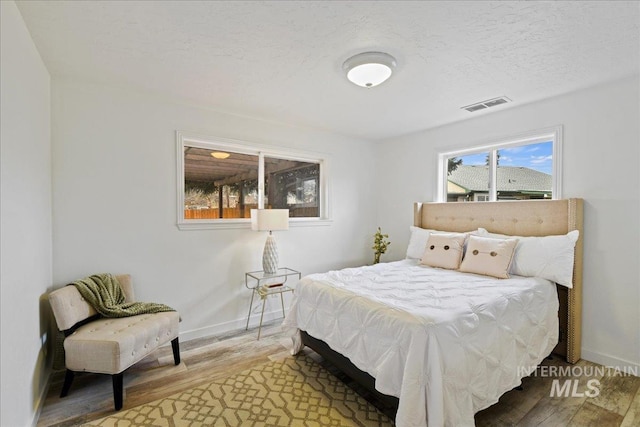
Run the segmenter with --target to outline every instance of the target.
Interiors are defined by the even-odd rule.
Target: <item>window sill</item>
[[[177,225],[178,229],[183,230],[197,230],[220,229],[251,229],[251,222],[248,218],[241,220],[224,220],[220,221],[198,220],[191,220],[187,222],[179,222]],[[297,218],[291,218],[289,221],[289,228],[304,227],[328,226],[332,224],[334,220],[328,219],[321,219],[315,218],[311,219]]]

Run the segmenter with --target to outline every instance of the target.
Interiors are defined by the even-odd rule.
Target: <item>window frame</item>
[[[481,153],[489,153],[489,202],[497,201],[497,189],[495,184],[497,179],[496,158],[497,152],[502,149],[515,147],[550,141],[552,142],[552,200],[562,199],[562,138],[563,128],[561,124],[553,127],[528,132],[517,135],[487,141],[462,149],[438,152],[437,183],[436,194],[438,202],[447,202],[448,158]]]
[[[177,227],[181,230],[251,228],[251,220],[247,218],[185,219],[184,210],[185,197],[184,166],[184,153],[185,147],[192,147],[218,151],[225,151],[258,156],[258,205],[260,209],[264,208],[265,190],[265,171],[264,158],[269,157],[279,159],[300,161],[319,164],[320,172],[318,183],[320,187],[318,192],[320,205],[319,217],[289,217],[289,227],[329,225],[332,221],[330,206],[329,179],[329,156],[325,154],[291,149],[283,147],[268,146],[251,142],[195,134],[182,131],[176,131],[177,176]]]

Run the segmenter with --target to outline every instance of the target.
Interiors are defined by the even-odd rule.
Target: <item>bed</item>
[[[582,199],[459,203],[416,203],[414,209],[414,227],[449,232],[467,232],[473,230],[515,236],[561,236],[578,229],[579,237],[575,243],[570,283],[561,286],[543,278],[512,275],[508,280],[423,266],[411,259],[307,276],[299,283],[286,325],[294,330],[294,353],[306,345],[336,365],[348,375],[376,392],[380,399],[392,404],[397,403],[396,426],[474,425],[473,414],[495,403],[502,394],[517,386],[549,353],[555,352],[574,364],[580,357],[580,330],[582,267]]]

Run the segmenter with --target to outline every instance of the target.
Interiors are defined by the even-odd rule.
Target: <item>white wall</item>
[[[46,347],[41,340],[46,339],[48,313],[46,301],[43,297],[51,283],[52,265],[50,116],[50,78],[20,14],[14,2],[2,1],[0,5],[0,65],[0,123],[0,225],[1,247],[0,251],[1,351],[1,407],[0,426],[23,426],[32,424],[46,388],[48,369]]]
[[[585,198],[585,279],[583,357],[600,363],[640,365],[639,139],[639,83],[636,77],[523,106],[482,115],[478,118],[375,144],[323,132],[226,115],[144,94],[58,79],[53,82],[51,98],[49,77],[14,2],[2,1],[1,10],[0,203],[1,267],[0,274],[1,328],[1,425],[28,425],[33,422],[46,387],[47,357],[41,338],[49,328],[43,295],[49,288],[98,271],[132,273],[140,299],[169,303],[181,312],[184,339],[242,327],[250,296],[243,284],[243,271],[258,269],[265,236],[245,229],[180,231],[176,227],[175,129],[323,153],[330,155],[333,223],[329,226],[295,228],[276,234],[282,263],[307,273],[371,262],[371,238],[378,224],[393,242],[383,261],[403,258],[414,201],[434,200],[437,152],[559,124],[564,125],[564,196]]]
[[[639,78],[635,77],[522,106],[482,115],[477,118],[382,142],[377,145],[377,187],[382,195],[378,204],[378,222],[396,244],[392,245],[388,260],[403,258],[409,234],[408,225],[412,223],[412,203],[416,201],[430,201],[436,198],[437,152],[473,146],[488,141],[560,124],[564,126],[563,173],[563,198],[580,197],[585,199],[585,235],[583,329],[582,354],[584,359],[611,365],[640,366],[640,211],[639,207],[640,113]]]
[[[306,274],[338,267],[360,265],[372,257],[371,244],[375,230],[375,189],[370,185],[374,178],[374,148],[370,143],[320,131],[308,130],[228,115],[172,102],[146,94],[54,79],[52,92],[54,225],[54,285],[59,286],[95,272],[132,273],[139,300],[163,302],[175,307],[182,315],[182,339],[244,327],[251,293],[244,286],[244,271],[261,270],[261,257],[266,235],[246,229],[181,231],[176,227],[176,130],[324,153],[330,156],[333,223],[329,226],[293,227],[285,232],[274,232],[279,247],[280,265],[295,268]],[[278,299],[271,299],[269,310],[276,310]]]

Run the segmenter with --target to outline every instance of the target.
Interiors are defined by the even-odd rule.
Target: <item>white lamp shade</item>
[[[251,228],[255,231],[265,231],[288,230],[289,226],[289,209],[251,209]]]

